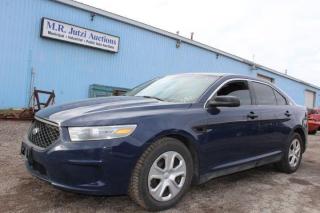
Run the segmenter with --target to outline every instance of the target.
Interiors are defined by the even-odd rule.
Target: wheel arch
[[[167,130],[165,131],[160,133],[148,141],[147,145],[144,149],[144,150],[154,142],[162,138],[167,137],[176,139],[185,145],[190,152],[192,157],[194,171],[193,172],[193,178],[192,180],[193,184],[197,184],[199,181],[199,155],[196,140],[194,136],[187,132],[182,130]]]
[[[303,127],[301,126],[297,126],[293,129],[292,133],[296,133],[300,135],[303,143],[303,152],[305,152],[307,143],[307,137],[306,132],[305,132]]]

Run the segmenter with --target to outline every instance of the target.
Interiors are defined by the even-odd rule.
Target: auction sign
[[[62,41],[81,45],[99,49],[112,52],[118,52],[119,47],[119,43],[120,37],[114,36],[104,33],[91,30],[77,26],[50,19],[46,18],[42,18],[41,31],[41,36],[47,38],[58,40]]]

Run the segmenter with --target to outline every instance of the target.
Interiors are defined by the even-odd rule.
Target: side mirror
[[[212,107],[236,107],[240,106],[240,102],[239,98],[238,98],[234,96],[216,96],[208,102],[208,106],[211,108]]]

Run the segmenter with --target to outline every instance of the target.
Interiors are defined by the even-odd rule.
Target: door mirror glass
[[[234,96],[216,96],[208,102],[208,105],[210,108],[215,107],[236,107],[240,106],[240,102],[239,98],[238,98]]]

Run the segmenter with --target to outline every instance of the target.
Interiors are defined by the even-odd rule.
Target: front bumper
[[[51,184],[56,187],[66,190],[81,193],[99,195],[113,195],[126,194],[132,170],[137,159],[137,155],[132,153],[137,153],[136,146],[130,144],[136,144],[134,139],[130,138],[123,140],[79,142],[75,143],[74,142],[64,141],[60,139],[46,149],[42,150],[34,145],[25,137],[21,146],[21,153],[25,158],[26,167],[31,174]]]

